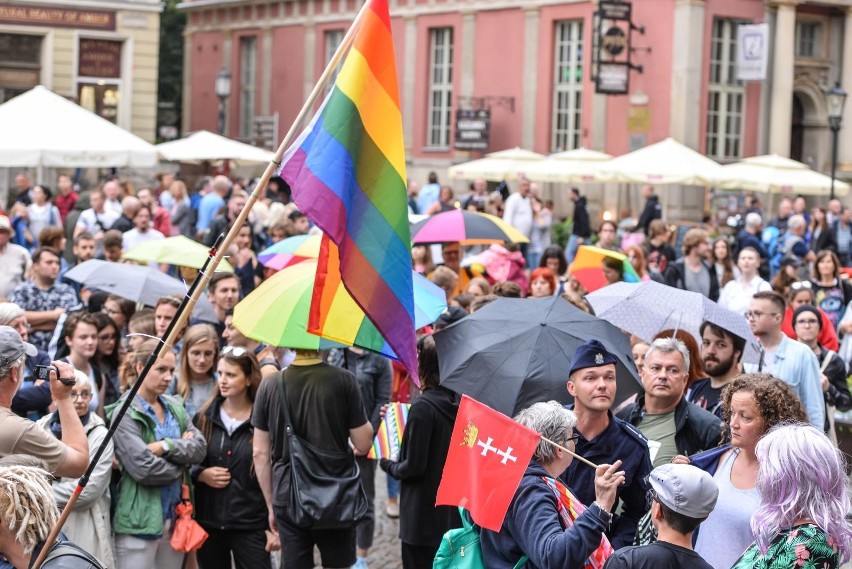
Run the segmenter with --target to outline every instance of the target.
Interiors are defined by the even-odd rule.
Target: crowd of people
[[[150,306],[93,289],[64,277],[73,266],[96,258],[119,264],[125,252],[142,243],[179,235],[210,245],[232,227],[253,189],[252,182],[220,176],[201,179],[190,192],[185,182],[168,173],[144,189],[114,178],[84,193],[64,174],[57,179],[56,192],[19,174],[16,201],[0,218],[0,412],[0,495],[0,552],[12,567],[27,567],[41,549],[118,569],[272,567],[272,554],[288,569],[313,567],[316,546],[324,568],[367,568],[378,516],[399,517],[402,567],[430,568],[445,532],[463,525],[457,508],[434,505],[461,395],[441,386],[435,334],[500,297],[561,297],[581,311],[594,312],[570,266],[583,244],[623,253],[603,260],[600,271],[609,285],[623,280],[627,262],[641,279],[701,294],[746,319],[754,338],[745,339],[715,322],[704,321],[697,338],[680,329],[661,330],[652,338],[629,337],[643,391],[616,409],[616,356],[595,340],[578,348],[564,374],[566,407],[553,401],[537,402],[514,417],[518,423],[543,435],[498,532],[481,530],[482,556],[486,567],[655,567],[837,567],[851,555],[848,484],[834,424],[836,413],[852,409],[847,379],[852,351],[852,290],[843,269],[852,263],[852,213],[837,202],[807,211],[804,199],[780,200],[778,215],[768,220],[753,198],[736,233],[697,224],[676,240],[651,186],[642,189],[646,205],[636,218],[603,222],[593,231],[586,197],[575,187],[568,191],[573,207],[571,231],[560,236],[551,203],[526,179],[493,188],[477,179],[460,199],[431,172],[424,187],[409,183],[409,213],[432,216],[458,208],[497,215],[529,239],[529,243],[414,245],[411,265],[445,292],[448,308],[435,323],[418,331],[419,384],[397,363],[355,346],[320,352],[258,343],[233,326],[233,307],[276,271],[257,260],[259,251],[286,238],[317,230],[292,202],[284,180],[273,179],[227,253],[234,272],[215,272],[206,291],[213,317],[192,319],[173,346],[151,361],[182,300],[166,295]],[[58,510],[65,504],[146,366],[147,373],[99,458],[58,543],[44,543]],[[389,402],[411,403],[398,458],[374,460],[367,455]],[[171,545],[179,506],[189,498],[208,540],[189,556]],[[313,460],[319,475],[327,467],[346,503],[323,505],[319,480],[297,476],[298,463]],[[305,525],[303,508],[342,519],[333,525]],[[378,469],[386,472],[387,503],[375,504]],[[760,364],[742,362],[747,342],[760,343]],[[153,268],[191,280],[191,268],[154,264]],[[599,465],[594,469],[574,459],[574,453]]]

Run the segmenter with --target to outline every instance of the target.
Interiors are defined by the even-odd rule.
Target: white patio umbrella
[[[579,148],[547,156],[545,160],[532,163],[526,169],[524,173],[531,180],[540,182],[573,183],[589,183],[606,181],[607,176],[603,170],[606,166],[607,161],[611,159],[611,155],[584,148]]]
[[[524,175],[531,164],[545,159],[544,155],[516,147],[514,148],[487,154],[485,158],[480,159],[460,164],[450,167],[448,171],[449,177],[453,179],[470,180],[481,178],[491,181],[514,180],[518,179],[519,175]]]
[[[151,167],[157,165],[157,152],[154,146],[141,138],[102,118],[40,85],[0,105],[0,131],[6,135],[0,137],[0,167]]]
[[[810,169],[807,165],[775,154],[767,155],[747,158],[737,163],[723,166],[720,184],[723,189],[734,189],[775,193],[788,193],[819,195],[829,195],[831,184],[830,177]],[[835,194],[843,196],[847,194],[850,185],[839,180],[835,180]]]
[[[194,133],[182,139],[171,141],[157,145],[156,148],[162,158],[169,161],[195,163],[206,161],[230,160],[239,163],[267,163],[275,157],[273,152],[247,144],[207,131],[202,130]]]
[[[603,171],[611,176],[610,181],[614,182],[637,183],[658,185],[669,184],[698,185],[713,185],[721,175],[721,165],[671,138],[667,139],[613,159],[605,164]]]

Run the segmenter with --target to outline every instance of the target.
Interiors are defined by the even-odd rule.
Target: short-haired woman
[[[548,439],[570,450],[574,448],[576,438],[573,432],[577,417],[556,401],[537,403],[519,413],[514,420],[543,436],[538,445],[509,507],[500,532],[483,529],[480,536],[484,565],[490,569],[513,569],[523,556],[527,556],[531,567],[558,567],[562,569],[581,569],[589,557],[601,544],[602,538],[611,521],[610,511],[614,503],[618,486],[624,482],[625,473],[618,470],[622,461],[617,461],[612,465],[599,465],[595,474],[595,500],[572,524],[568,518],[562,496],[567,491],[558,478],[572,462],[574,456],[544,440]]]

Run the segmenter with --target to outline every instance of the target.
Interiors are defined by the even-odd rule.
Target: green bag
[[[445,533],[433,562],[433,569],[486,569],[483,561],[480,540],[480,528],[470,520],[468,514],[464,508],[458,507],[463,524],[462,528],[453,529]],[[525,554],[513,568],[518,569],[526,563],[528,558]]]

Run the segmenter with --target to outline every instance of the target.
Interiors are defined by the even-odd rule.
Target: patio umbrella
[[[583,148],[579,148],[551,155],[544,160],[530,163],[523,172],[531,181],[558,183],[589,183],[606,181],[607,176],[605,172],[607,161],[613,157],[604,153]]]
[[[682,329],[693,335],[701,345],[700,326],[706,320],[747,341],[742,360],[748,363],[760,363],[760,348],[744,317],[717,304],[701,294],[675,288],[652,281],[639,283],[617,283],[601,289],[586,296],[597,316],[649,342],[663,329]]]
[[[500,218],[492,215],[458,209],[436,214],[411,226],[412,242],[418,244],[453,242],[460,242],[464,244],[485,244],[506,242],[523,243],[528,243],[529,239],[511,225]]]
[[[185,296],[189,287],[183,282],[151,267],[131,264],[110,262],[97,259],[91,259],[73,267],[65,273],[66,277],[89,288],[103,291],[148,306],[155,306],[157,300],[164,296],[175,296],[181,298]],[[206,296],[202,295],[197,302],[193,317],[209,322],[217,322],[212,306]]]
[[[298,235],[284,239],[261,251],[258,255],[258,260],[266,267],[279,270],[308,259],[318,259],[322,234]]]
[[[671,138],[664,140],[613,159],[605,164],[604,171],[613,177],[608,181],[632,183],[702,185],[713,185],[721,175],[721,165]]]
[[[325,349],[344,345],[310,334],[307,330],[317,266],[317,260],[309,259],[283,269],[268,279],[235,306],[233,325],[247,337],[272,345],[298,349]],[[444,291],[419,274],[414,273],[415,324],[418,328],[433,323],[446,308],[446,296]],[[352,298],[347,296],[348,301],[343,305],[334,304],[339,313],[328,317],[335,318],[356,319],[361,325],[354,345],[396,358],[393,352]]]
[[[592,292],[608,285],[603,273],[602,265],[605,258],[613,258],[622,263],[623,277],[624,282],[638,283],[640,278],[625,255],[619,252],[594,246],[579,246],[576,256],[569,269],[571,276],[577,279],[587,291]]]
[[[618,359],[616,405],[639,392],[641,388],[627,336],[607,322],[577,309],[559,297],[534,299],[500,298],[434,335],[438,351],[441,385],[459,393],[465,394],[509,416],[536,402],[552,400],[568,403],[572,400],[566,387],[569,366],[574,350],[587,340],[598,339]]]
[[[209,256],[209,248],[197,242],[181,235],[141,243],[135,246],[122,255],[122,258],[142,262],[155,262],[201,269]],[[233,272],[233,268],[224,258],[217,268],[217,272]]]
[[[545,158],[546,156],[516,147],[511,149],[490,153],[484,158],[456,165],[449,168],[448,172],[450,179],[473,180],[480,178],[492,181],[515,180],[524,173],[530,165]]]
[[[240,142],[202,129],[182,139],[162,143],[156,146],[157,151],[163,159],[170,161],[196,163],[207,161],[230,160],[240,164],[263,163],[271,161],[274,157],[274,153],[268,150]]]
[[[831,177],[812,170],[806,164],[773,154],[748,158],[736,163],[723,166],[720,180],[721,188],[776,193],[787,193],[821,195],[828,195],[831,187]],[[835,179],[835,194],[846,195],[850,185],[842,181]]]

